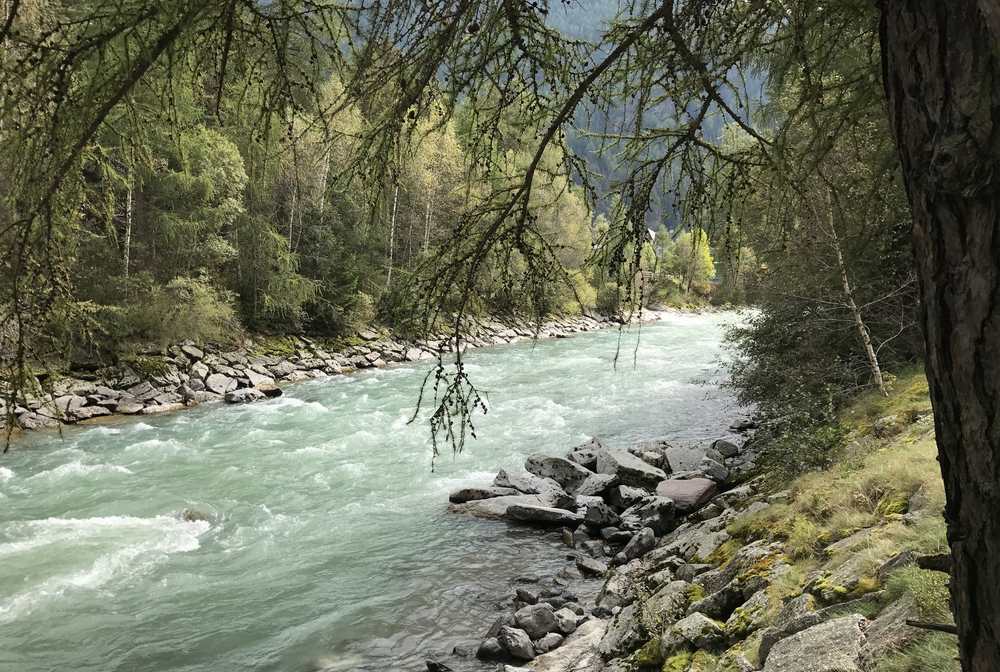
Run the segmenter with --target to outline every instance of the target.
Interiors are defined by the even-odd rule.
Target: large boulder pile
[[[278,385],[303,381],[432,357],[455,350],[454,338],[443,335],[412,341],[401,340],[386,332],[369,328],[359,331],[352,345],[335,350],[331,345],[304,336],[283,338],[280,349],[248,339],[242,347],[234,349],[186,341],[164,348],[150,346],[120,364],[84,374],[81,378],[61,377],[53,382],[36,381],[12,410],[18,427],[29,430],[80,422],[114,414],[156,414],[178,410],[201,402],[218,401],[234,404],[255,402],[282,395]],[[545,338],[587,331],[607,326],[608,321],[587,316],[557,319],[544,325],[539,331],[524,321],[470,320],[463,347],[482,347],[518,341],[536,336]],[[6,402],[0,401],[0,424],[7,415]]]
[[[725,619],[760,589],[759,582],[750,581],[734,566],[726,576],[713,578],[710,565],[697,564],[729,539],[724,527],[735,515],[732,508],[754,493],[753,486],[744,486],[722,501],[728,482],[694,470],[672,476],[667,442],[652,442],[629,449],[611,448],[595,438],[562,456],[532,455],[525,460],[524,471],[499,471],[492,485],[459,489],[449,495],[451,511],[505,520],[511,524],[561,530],[564,542],[573,550],[568,555],[571,570],[583,581],[605,581],[589,613],[559,586],[541,591],[521,586],[511,599],[510,612],[502,614],[478,646],[478,657],[518,665],[535,658],[535,669],[560,669],[561,664],[584,664],[583,669],[607,669],[602,661],[624,656],[649,639],[647,623],[678,623],[669,636],[681,642],[717,643],[728,637]],[[744,451],[741,446],[722,455],[705,447],[710,459],[717,457],[727,472]],[[724,604],[714,610],[697,607],[696,594],[711,594],[724,588],[728,590],[716,599]],[[586,648],[568,636],[589,622]],[[713,507],[719,511],[701,522],[692,517]],[[710,591],[696,581],[703,578],[706,585],[713,580],[721,585]],[[761,559],[750,551],[746,563]],[[640,605],[637,600],[641,594],[652,595]]]

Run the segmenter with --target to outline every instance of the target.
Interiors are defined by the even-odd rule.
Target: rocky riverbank
[[[867,424],[855,442],[882,454],[858,465],[796,482],[788,491],[766,491],[762,477],[753,475],[754,443],[731,436],[713,443],[696,469],[673,473],[670,460],[676,449],[665,442],[652,442],[624,450],[606,448],[596,439],[560,457],[531,456],[520,473],[500,472],[491,485],[452,492],[449,507],[453,512],[503,519],[512,524],[560,529],[568,549],[566,568],[553,577],[514,579],[514,592],[477,647],[456,648],[456,653],[496,662],[502,672],[755,672],[880,672],[885,669],[939,669],[935,667],[879,667],[895,656],[926,657],[927,635],[906,621],[927,616],[934,600],[947,599],[940,582],[913,566],[919,552],[941,543],[932,450],[925,463],[911,451],[914,441],[925,440],[930,426],[891,414]],[[429,660],[428,670],[463,669],[463,660]],[[915,465],[927,473],[917,479]],[[887,435],[899,435],[888,447]]]
[[[91,421],[113,415],[148,415],[172,412],[206,402],[248,403],[281,394],[281,385],[431,358],[454,350],[456,340],[445,333],[414,341],[400,338],[385,330],[366,328],[344,342],[298,336],[281,338],[279,347],[264,338],[247,338],[239,348],[228,348],[215,344],[179,343],[163,349],[149,349],[118,364],[90,373],[51,377],[36,382],[35,393],[17,401],[12,413],[17,429],[32,430]],[[484,320],[471,323],[462,341],[463,347],[478,348],[539,338],[560,338],[621,324],[605,317],[578,316],[552,320],[537,328],[529,322]],[[10,415],[4,398],[0,397],[0,426]],[[659,313],[644,314],[643,320],[659,320]]]

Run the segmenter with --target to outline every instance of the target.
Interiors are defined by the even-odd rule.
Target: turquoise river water
[[[515,574],[556,571],[568,563],[556,537],[447,513],[447,493],[460,485],[488,483],[498,468],[518,467],[530,452],[561,453],[595,435],[617,446],[649,437],[703,442],[721,435],[738,410],[728,393],[719,389],[722,328],[733,315],[674,315],[641,329],[635,366],[636,330],[626,333],[617,370],[612,365],[619,333],[613,329],[562,339],[476,350],[467,356],[472,379],[489,393],[489,414],[478,420],[478,437],[458,456],[444,455],[432,473],[427,424],[408,424],[428,362],[289,386],[282,398],[242,407],[211,405],[164,417],[122,419],[23,438],[0,461],[0,671],[153,672],[303,671],[318,662],[342,670],[420,670],[424,659],[480,637]],[[210,520],[188,522],[177,516],[184,508],[205,512]]]

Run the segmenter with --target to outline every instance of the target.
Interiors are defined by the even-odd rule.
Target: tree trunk
[[[1000,669],[1000,377],[1000,139],[1000,8],[994,0],[881,0],[881,31],[885,91],[913,214],[914,248],[922,301],[921,314],[927,349],[926,368],[934,410],[938,452],[946,493],[945,515],[953,563],[951,593],[965,672],[994,672]]]
[[[398,193],[399,189],[397,184],[394,191],[393,207],[390,228],[390,235],[388,253],[388,268],[386,284],[386,291],[390,290],[391,286],[393,267],[393,255],[395,240],[395,235],[396,219],[398,200]]]
[[[888,396],[888,392],[876,353],[871,340],[870,334],[854,296],[854,291],[850,279],[836,227],[835,201],[831,186],[828,190],[828,220],[829,232],[836,259],[847,306],[852,315],[866,354],[872,376],[883,396]]]

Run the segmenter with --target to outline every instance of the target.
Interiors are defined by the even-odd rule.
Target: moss
[[[812,590],[813,594],[818,596],[825,602],[830,603],[834,603],[842,601],[850,594],[850,590],[844,586],[835,583],[830,579],[829,575],[824,575],[813,583]]]
[[[693,583],[688,587],[687,591],[688,603],[691,604],[705,598],[705,593],[704,589],[700,584]]]
[[[165,375],[170,369],[169,365],[163,358],[139,355],[125,358],[124,362],[138,374],[142,378],[147,378]]]
[[[877,578],[873,576],[866,575],[861,577],[856,585],[851,591],[851,597],[859,597],[877,591],[881,586]]]
[[[265,336],[257,339],[251,354],[258,355],[267,355],[286,358],[297,354],[299,345],[296,339],[291,336]]]
[[[665,660],[661,668],[661,672],[688,672],[692,661],[692,653],[688,651],[682,651],[672,655]]]
[[[706,559],[707,563],[717,566],[721,566],[726,564],[734,557],[736,553],[743,545],[739,540],[733,539],[729,539],[714,550]]]
[[[715,655],[703,650],[698,650],[693,654],[689,668],[689,672],[714,672],[718,658]]]
[[[633,654],[631,658],[635,665],[641,668],[658,668],[663,661],[663,657],[660,647],[660,641],[658,637],[654,637]]]
[[[795,559],[801,559],[814,556],[820,547],[829,542],[829,533],[818,526],[810,519],[801,515],[797,515],[792,518],[786,544],[786,549],[791,557]]]

